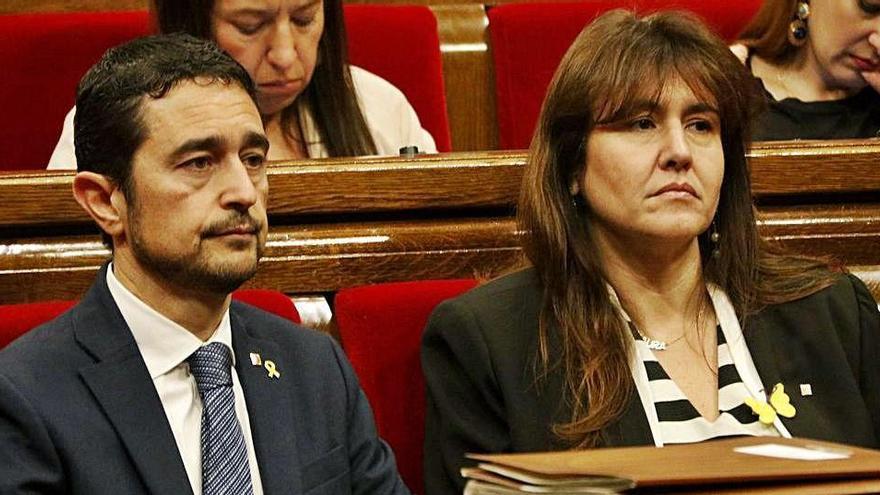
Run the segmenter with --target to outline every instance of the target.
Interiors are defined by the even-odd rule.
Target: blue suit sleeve
[[[338,345],[334,341],[333,350],[346,382],[348,439],[348,449],[351,471],[352,493],[365,495],[384,494],[404,495],[410,493],[399,475],[392,450],[378,435],[370,406],[366,397],[349,362]]]
[[[30,403],[8,378],[0,374],[0,494],[38,493],[43,494],[64,493],[64,476],[60,460],[54,448],[48,432]]]

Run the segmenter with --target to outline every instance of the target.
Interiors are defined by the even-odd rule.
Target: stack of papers
[[[604,494],[647,489],[694,493],[880,493],[880,451],[815,440],[756,437],[740,437],[685,445],[676,445],[659,448],[651,446],[523,454],[467,455],[479,462],[476,468],[463,468],[462,475],[468,480],[465,495],[551,494],[560,495]]]

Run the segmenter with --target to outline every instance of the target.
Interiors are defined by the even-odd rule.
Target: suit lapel
[[[759,315],[750,320],[749,329],[744,331],[744,335],[749,351],[766,393],[769,396],[775,384],[784,383],[786,392],[792,399],[798,414],[793,418],[779,418],[792,436],[814,436],[818,424],[813,419],[814,413],[808,408],[806,403],[797,404],[794,386],[797,384],[786,380],[779,366],[779,353],[774,352],[774,349],[780,349],[783,344],[778,341],[779,332],[774,330],[771,325],[767,325]]]
[[[106,286],[106,265],[99,273],[96,282],[80,303],[73,323],[75,336],[80,345],[96,359],[97,363],[80,369],[80,374],[115,429],[149,491],[153,493],[191,493],[191,487],[175,441],[160,400],[132,336]]]
[[[262,484],[266,493],[299,493],[301,489],[300,463],[294,430],[295,420],[290,391],[295,365],[284,360],[286,355],[274,341],[254,337],[238,315],[234,303],[230,310],[234,350],[236,357],[236,370],[244,392]],[[265,365],[253,365],[250,353],[259,354],[261,361],[270,360],[280,376],[271,378]]]

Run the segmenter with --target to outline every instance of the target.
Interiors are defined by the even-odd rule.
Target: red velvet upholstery
[[[0,305],[0,349],[31,329],[55,318],[74,305],[76,301],[44,301],[40,302],[6,305]]]
[[[44,301],[40,302],[5,305],[0,305],[0,349],[31,329],[55,318],[74,305],[77,301]],[[290,298],[278,291],[259,289],[243,289],[233,292],[233,298],[286,318],[296,323],[300,323],[300,317]]]
[[[151,32],[150,20],[147,11],[132,12],[64,13],[0,15],[0,65],[5,80],[0,85],[0,105],[4,118],[0,133],[0,170],[44,169],[47,164],[61,131],[63,119],[74,103],[76,86],[84,73],[108,48]],[[451,149],[436,20],[428,7],[409,7],[345,5],[346,23],[349,30],[349,49],[352,62],[374,72],[395,84],[407,97],[416,110],[424,127],[431,132],[441,152]]]
[[[416,111],[423,127],[431,133],[440,152],[449,151],[451,147],[442,70],[441,55],[436,19],[428,6],[406,6],[347,4],[345,10],[349,55],[351,63],[378,74],[392,83],[403,92]]]
[[[581,30],[599,14],[613,8],[635,8],[643,12],[672,8],[691,10],[705,19],[725,39],[732,41],[760,6],[762,0],[745,0],[734,2],[718,0],[593,0],[588,2],[568,3],[528,3],[499,5],[489,10],[488,14],[495,73],[500,149],[526,149],[530,144],[547,88],[562,57]]]
[[[232,293],[234,299],[254,306],[287,319],[296,323],[301,323],[300,316],[290,297],[281,292],[275,290],[261,289],[241,289]]]
[[[425,402],[424,384],[419,355],[421,336],[430,313],[437,304],[476,286],[475,280],[446,280],[393,283],[339,290],[335,300],[336,316],[343,347],[352,363],[373,409],[380,435],[393,447],[403,481],[414,491],[421,492],[423,486],[422,451],[423,447]]]
[[[0,135],[0,170],[45,169],[60,134],[64,117],[74,103],[77,84],[86,70],[98,60],[108,48],[150,32],[147,12],[121,12],[117,13],[65,13],[6,15],[0,16],[0,65],[3,69],[3,80],[0,84],[0,105],[4,118]]]

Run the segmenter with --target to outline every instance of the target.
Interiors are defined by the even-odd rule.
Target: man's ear
[[[116,237],[122,234],[125,228],[123,220],[126,216],[127,203],[121,189],[106,176],[92,172],[78,172],[74,179],[73,186],[74,197],[80,205],[94,220],[102,230],[112,237]]]

